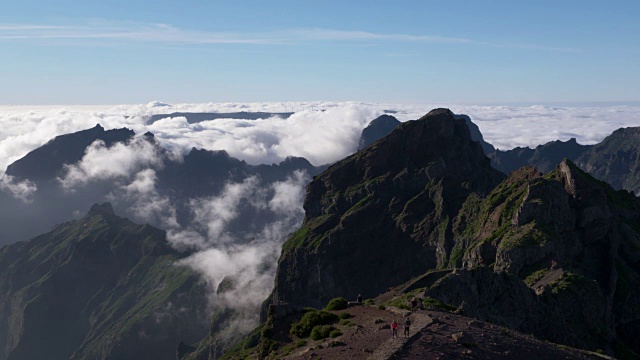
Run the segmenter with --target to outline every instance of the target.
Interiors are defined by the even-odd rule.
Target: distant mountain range
[[[107,149],[118,143],[126,144],[134,139],[134,132],[127,129],[106,130],[99,125],[91,129],[57,137],[8,166],[6,173],[17,181],[32,181],[38,188],[33,197],[33,203],[26,204],[4,192],[0,193],[0,243],[6,244],[29,238],[49,229],[54,225],[72,218],[73,214],[93,203],[105,202],[112,197],[116,182],[112,179],[101,180],[99,177],[72,190],[64,189],[60,180],[65,176],[66,166],[76,164],[82,159],[88,146],[97,141],[102,141]],[[225,150],[213,151],[194,148],[181,159],[177,159],[156,143],[153,134],[147,133],[140,139],[154,149],[162,166],[147,165],[155,171],[155,188],[159,195],[168,198],[176,207],[178,220],[187,227],[192,217],[188,204],[193,198],[218,196],[228,183],[242,182],[250,177],[256,177],[258,186],[264,186],[279,181],[284,181],[296,171],[303,171],[310,177],[320,173],[326,166],[313,166],[306,159],[291,157],[278,164],[266,165],[251,165],[229,156]],[[236,220],[229,224],[229,229],[239,235],[258,229],[276,216],[267,209],[256,209],[246,205]],[[117,211],[127,217],[136,218],[136,214],[132,211],[132,199],[120,198],[114,205]],[[150,219],[151,223],[158,226],[163,225]],[[249,221],[252,225],[247,227]]]
[[[157,121],[165,118],[186,117],[188,124],[198,123],[204,121],[219,119],[223,118],[232,119],[254,120],[261,119],[265,119],[276,116],[283,118],[287,118],[294,114],[293,112],[274,113],[260,112],[243,112],[221,113],[201,113],[180,112],[165,114],[158,114],[150,116],[146,124],[152,124]]]

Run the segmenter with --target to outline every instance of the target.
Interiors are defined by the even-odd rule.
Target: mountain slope
[[[181,256],[167,245],[164,232],[148,225],[138,225],[115,215],[110,205],[106,203],[99,206],[95,204],[85,218],[59,225],[50,232],[28,241],[6,246],[0,251],[0,359],[7,359],[138,359],[142,358],[173,359],[177,343],[182,339],[196,340],[206,334],[207,324],[202,322],[206,306],[205,289],[194,272],[174,264]]]
[[[634,192],[636,195],[640,193],[640,127],[630,127],[628,128],[622,128],[615,131],[601,142],[593,146],[587,151],[576,158],[575,163],[580,167],[598,179],[602,180],[607,182],[617,189],[625,189]]]
[[[419,120],[403,123],[390,134],[364,150],[333,165],[309,184],[305,200],[305,219],[302,226],[284,245],[277,272],[275,288],[269,301],[274,303],[285,302],[297,306],[320,306],[335,296],[354,297],[359,293],[366,297],[377,295],[389,287],[405,281],[429,268],[445,267],[449,263],[454,245],[452,229],[452,221],[467,198],[472,194],[482,197],[503,179],[503,175],[491,167],[479,144],[472,140],[464,120],[455,118],[448,109],[439,109],[431,112]]]

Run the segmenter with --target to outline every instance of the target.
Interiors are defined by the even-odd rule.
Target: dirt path
[[[409,337],[403,337],[402,334],[404,329],[402,324],[398,329],[399,338],[390,338],[380,345],[371,356],[366,359],[371,360],[386,360],[392,357],[396,353],[403,348],[403,347],[409,340],[417,335],[427,326],[432,323],[431,317],[423,313],[416,312],[410,315],[410,319],[412,320],[410,335]],[[405,316],[409,313],[408,311],[392,307],[387,308],[387,309],[399,315],[399,323],[403,324]]]

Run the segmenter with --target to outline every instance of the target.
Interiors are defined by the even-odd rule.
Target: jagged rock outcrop
[[[195,342],[206,334],[206,286],[193,271],[186,267],[175,264],[182,256],[168,245],[164,231],[148,225],[138,225],[115,215],[110,203],[100,205],[94,205],[86,216],[78,220],[58,225],[52,231],[25,242],[21,242],[3,247],[0,252],[0,359],[174,359],[176,346],[180,341]]]
[[[304,205],[306,215],[302,226],[284,245],[277,272],[275,288],[268,303],[286,302],[299,306],[321,306],[336,295],[354,299],[360,292],[365,298],[376,295],[389,287],[403,282],[432,268],[446,267],[451,257],[454,244],[453,233],[453,220],[469,196],[482,198],[503,179],[503,175],[491,167],[479,144],[473,140],[463,119],[456,119],[448,109],[436,109],[419,120],[404,122],[390,134],[363,150],[333,165],[309,184]]]
[[[515,171],[483,200],[467,202],[459,218],[474,219],[463,226],[456,235],[456,243],[464,254],[461,262],[470,270],[458,271],[438,281],[425,294],[456,306],[464,303],[464,313],[486,320],[502,324],[549,340],[592,350],[601,349],[617,353],[640,352],[636,341],[628,341],[631,331],[639,331],[640,317],[639,283],[640,277],[640,201],[632,194],[624,190],[616,191],[607,184],[591,177],[568,160],[564,160],[550,173],[543,175],[530,167]],[[531,291],[524,291],[527,284]]]

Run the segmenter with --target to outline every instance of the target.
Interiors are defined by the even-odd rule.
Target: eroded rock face
[[[427,295],[456,306],[464,301],[467,314],[498,323],[554,341],[583,348],[612,350],[618,333],[629,334],[626,324],[638,322],[640,311],[631,312],[628,303],[640,304],[636,297],[640,276],[638,241],[640,218],[640,201],[625,190],[615,191],[607,184],[594,179],[568,160],[564,160],[550,173],[543,175],[532,168],[524,168],[515,172],[475,206],[468,206],[471,214],[475,214],[475,221],[467,224],[455,240],[464,250],[463,264],[467,269],[446,277],[427,291]],[[625,347],[637,350],[635,343],[623,339]],[[570,333],[557,331],[558,327],[571,329]],[[466,235],[469,239],[460,240]]]
[[[301,306],[321,306],[336,295],[354,299],[359,293],[366,297],[377,295],[389,287],[403,282],[432,268],[446,267],[450,259],[453,246],[453,220],[469,195],[484,196],[503,179],[503,175],[491,167],[479,144],[472,140],[464,119],[456,119],[448,109],[436,109],[419,120],[403,123],[387,136],[364,150],[332,166],[309,184],[304,205],[306,216],[303,226],[284,245],[278,268],[275,288],[270,301],[276,303],[285,302]]]

